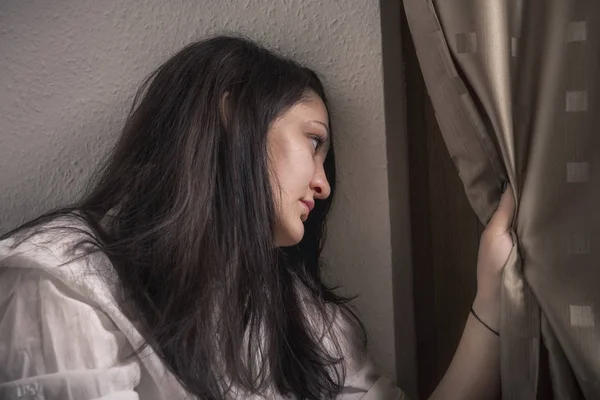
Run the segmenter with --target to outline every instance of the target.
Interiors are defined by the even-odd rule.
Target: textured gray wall
[[[329,234],[330,238],[327,257],[332,265],[332,279],[344,285],[348,293],[361,293],[356,303],[370,334],[372,354],[383,371],[391,377],[395,373],[390,233],[379,2],[375,0],[252,0],[169,0],[1,0],[0,5],[0,197],[0,232],[55,205],[67,203],[75,197],[94,166],[117,135],[139,82],[162,61],[182,46],[211,32],[240,32],[293,56],[314,68],[323,76],[331,97],[334,128],[337,133],[340,189]]]

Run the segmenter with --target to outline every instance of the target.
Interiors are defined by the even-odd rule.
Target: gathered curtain
[[[469,202],[482,223],[488,222],[500,199],[502,182],[507,179],[514,188],[518,208],[514,224],[515,246],[504,271],[502,292],[501,345],[502,399],[537,399],[544,384],[555,399],[600,399],[600,330],[594,328],[600,314],[600,90],[600,2],[596,0],[404,0],[405,11],[420,65],[442,135],[462,181]]]

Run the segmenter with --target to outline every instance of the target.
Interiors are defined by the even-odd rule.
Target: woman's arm
[[[509,187],[502,197],[499,207],[482,236],[480,244],[477,270],[478,280],[477,296],[473,304],[473,310],[483,322],[481,322],[470,312],[458,349],[444,377],[429,400],[470,400],[499,398],[500,390],[500,361],[499,338],[492,330],[499,333],[500,321],[500,297],[502,272],[513,246],[510,232],[515,208],[514,193]]]
[[[459,346],[449,367],[442,380],[430,398],[430,400],[449,400],[454,399],[459,400],[494,399],[499,398],[500,378],[500,365],[499,338],[490,331],[470,313],[467,321]],[[476,299],[473,306],[481,320],[491,320],[492,315],[496,315],[495,306],[491,304],[487,304]]]

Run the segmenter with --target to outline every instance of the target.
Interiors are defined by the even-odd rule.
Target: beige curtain
[[[504,274],[501,337],[501,372],[503,399],[547,399],[544,387],[557,399],[600,399],[600,331],[594,326],[600,314],[600,98],[600,0],[404,0],[405,10],[421,67],[442,134],[457,168],[472,207],[484,225],[488,221],[500,197],[501,182],[507,178],[514,187],[518,203],[518,213],[515,223],[516,251],[509,260]]]

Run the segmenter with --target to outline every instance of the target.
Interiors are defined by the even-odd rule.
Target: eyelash
[[[310,135],[310,139],[313,140],[315,140],[317,143],[315,150],[315,151],[321,147],[325,142],[325,138],[319,135]]]

